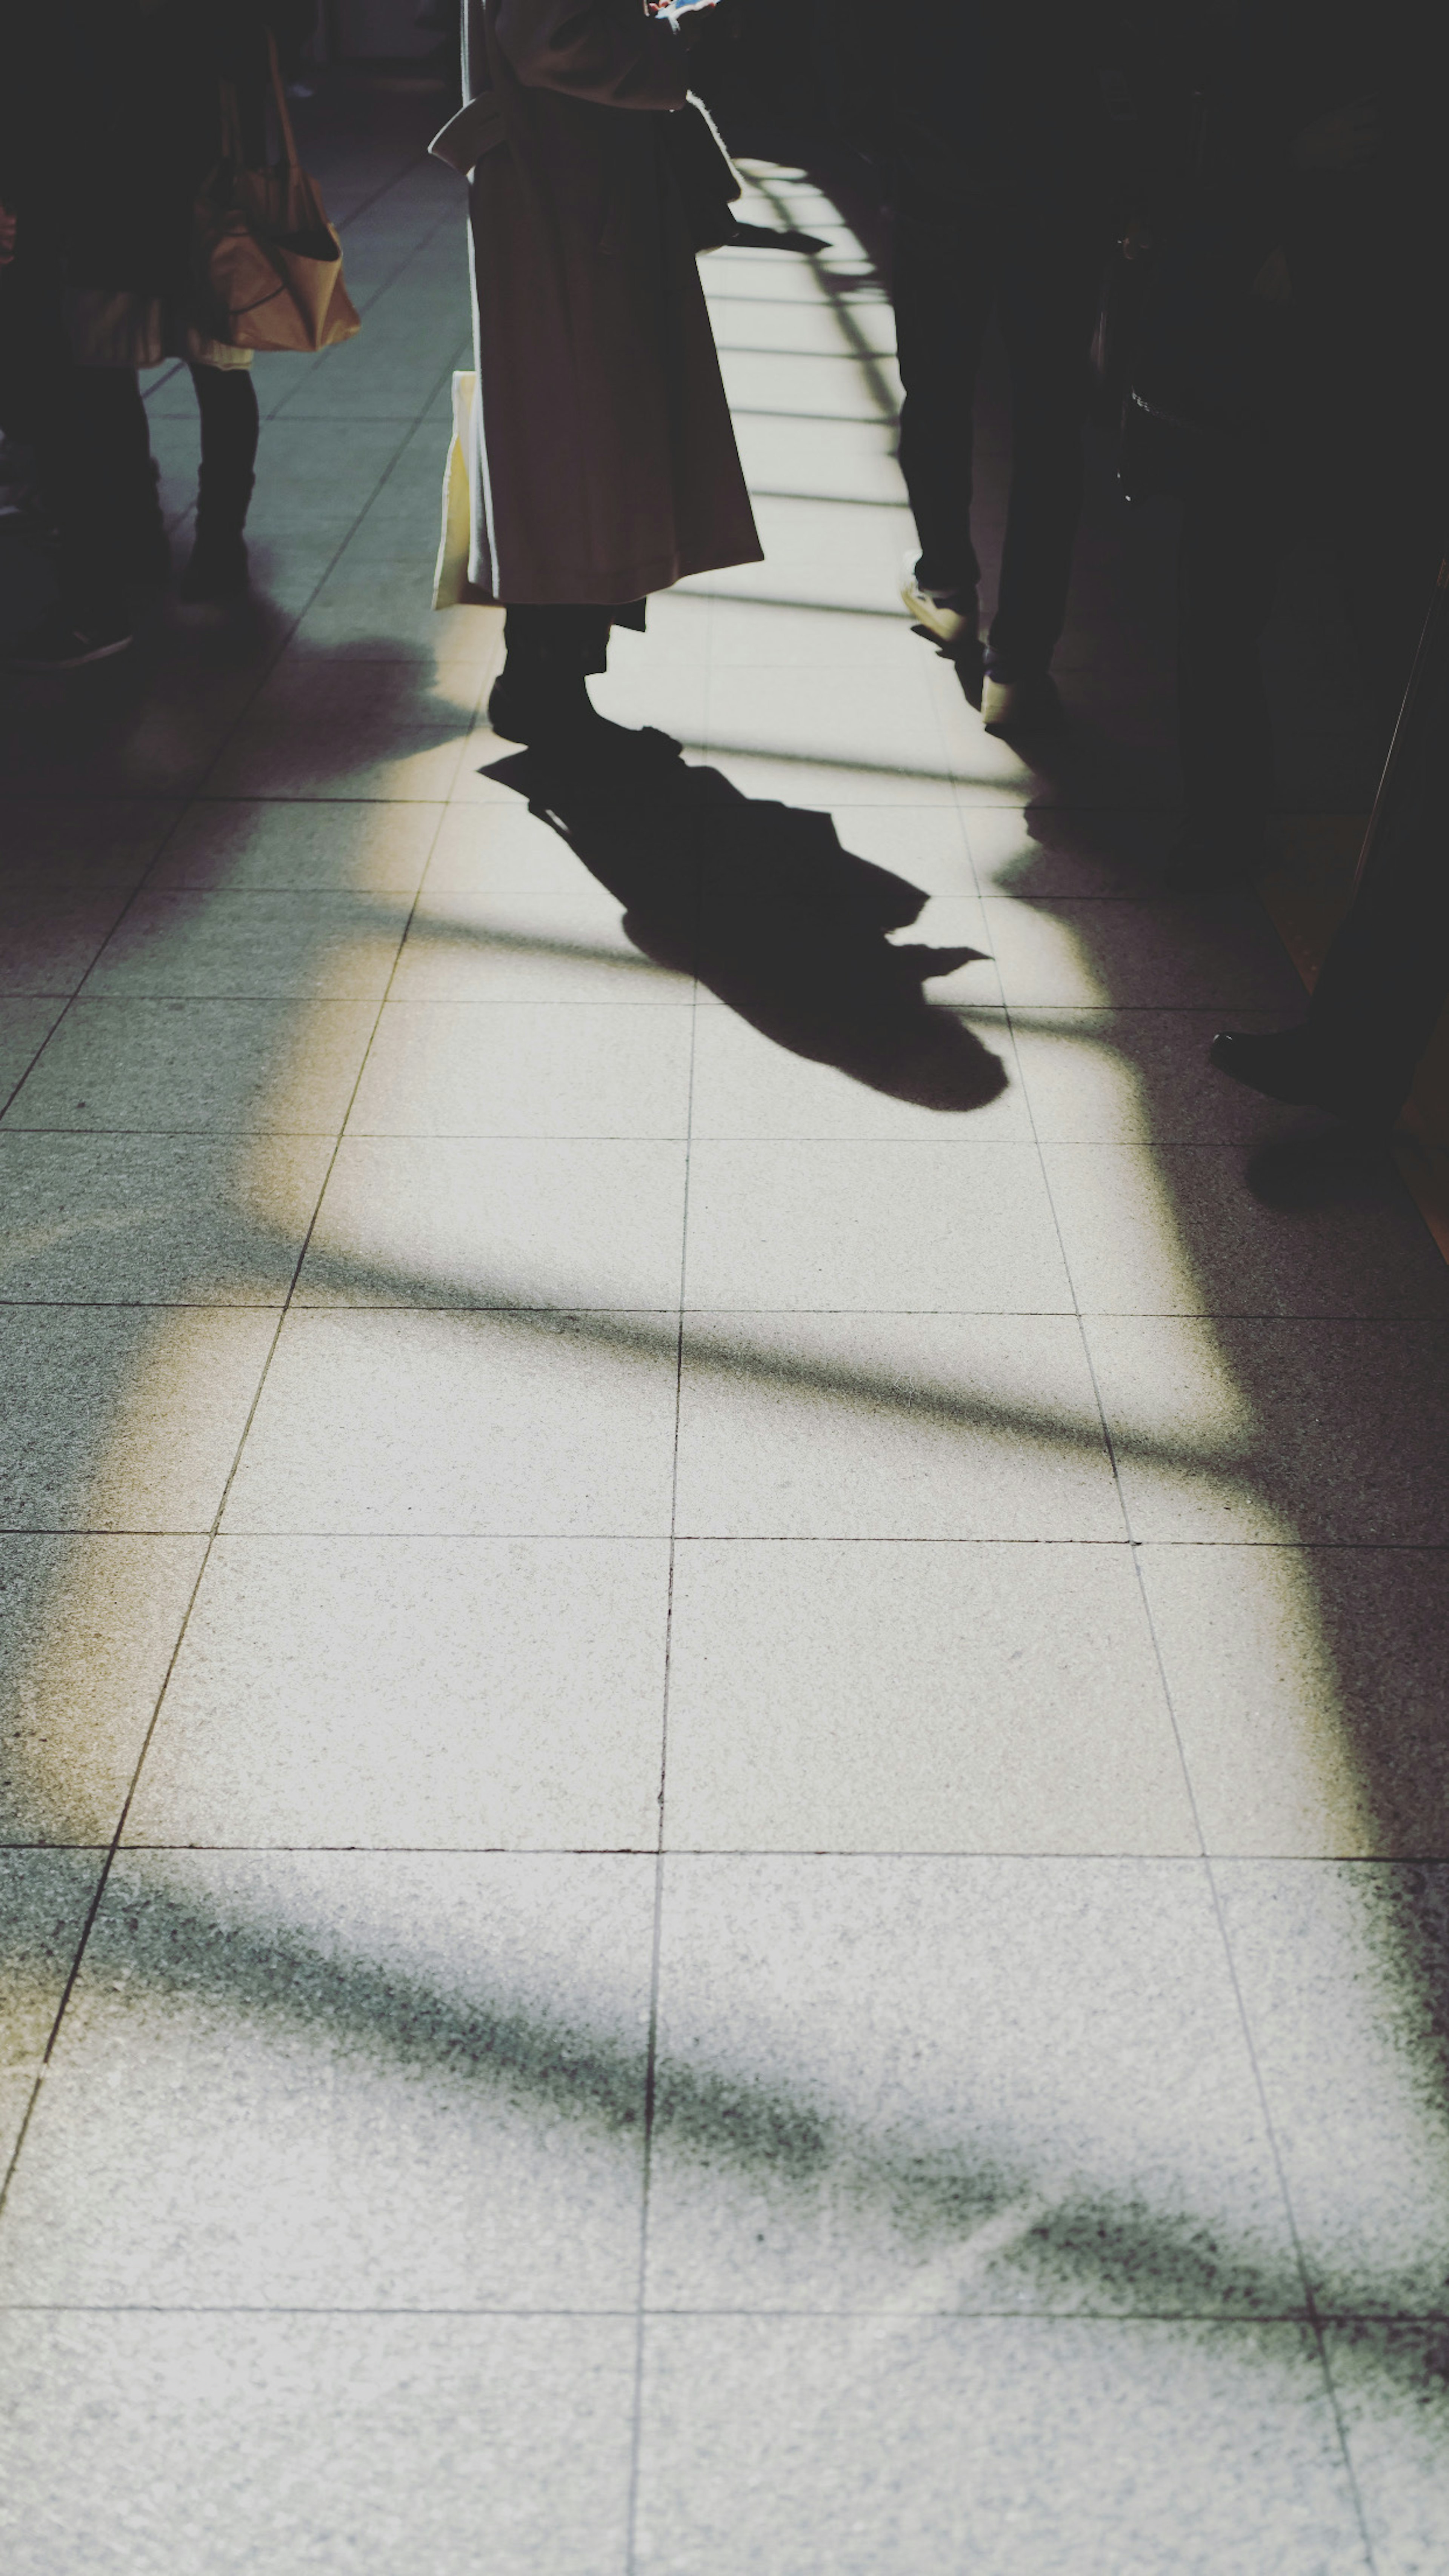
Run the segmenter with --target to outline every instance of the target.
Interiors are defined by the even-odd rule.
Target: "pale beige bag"
[[[357,333],[361,323],[343,284],[341,245],[314,184],[299,162],[274,40],[268,35],[271,78],[283,149],[280,162],[260,169],[246,168],[235,91],[224,83],[222,157],[201,191],[196,208],[194,252],[205,324],[218,340],[240,348],[303,353],[321,350]]]

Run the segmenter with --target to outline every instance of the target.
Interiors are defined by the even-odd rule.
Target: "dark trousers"
[[[1387,740],[1414,653],[1439,533],[1414,477],[1356,441],[1329,472],[1320,457],[1292,461],[1227,457],[1201,474],[1184,499],[1179,560],[1178,649],[1180,752],[1188,812],[1201,819],[1258,823],[1267,815],[1273,796],[1273,729],[1259,654],[1285,556],[1307,537],[1321,531],[1332,541],[1344,603]]]
[[[1442,567],[1416,673],[1379,792],[1363,879],[1320,970],[1308,1011],[1308,1028],[1328,1051],[1355,1070],[1401,1080],[1405,1092],[1449,996],[1449,572]]]
[[[899,455],[920,542],[920,579],[930,587],[972,592],[980,576],[971,528],[974,397],[986,333],[994,314],[1005,347],[1011,380],[1011,478],[996,610],[989,637],[989,664],[1005,679],[1045,671],[1062,629],[1082,487],[1082,436],[1089,400],[1089,351],[1098,311],[1106,228],[1096,212],[1021,201],[986,202],[948,225],[898,215],[894,260],[897,348],[905,395]]]
[[[532,665],[535,671],[562,679],[586,677],[606,670],[610,630],[614,624],[644,631],[646,603],[642,601],[614,607],[558,604],[512,604],[505,610],[505,643],[509,657],[518,665]]]

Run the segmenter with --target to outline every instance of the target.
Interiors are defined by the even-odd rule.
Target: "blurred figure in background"
[[[611,625],[643,626],[645,596],[699,570],[761,559],[697,269],[694,236],[665,152],[661,113],[682,108],[688,87],[686,38],[669,20],[612,0],[466,0],[463,107],[431,148],[470,178],[478,376],[471,425],[472,544],[469,597],[506,605],[507,662],[490,698],[490,722],[507,738],[552,751],[606,749],[622,736],[592,709],[586,679],[605,668]]]
[[[1426,590],[1444,538],[1446,318],[1445,13],[1435,0],[1270,0],[1215,11],[1197,181],[1196,238],[1218,281],[1211,298],[1198,289],[1207,400],[1220,393],[1227,432],[1200,440],[1184,489],[1180,576],[1179,691],[1186,815],[1181,860],[1208,877],[1260,868],[1273,785],[1272,725],[1258,654],[1284,554],[1309,534],[1330,539],[1376,720],[1386,741],[1414,653]],[[1190,297],[1166,319],[1193,365]]]
[[[980,0],[825,0],[841,64],[843,118],[850,140],[881,167],[894,220],[894,295],[904,404],[899,452],[920,545],[906,568],[902,594],[914,617],[955,655],[969,680],[973,660],[983,680],[982,711],[989,729],[1022,734],[1057,728],[1063,713],[1048,669],[1063,623],[1082,488],[1082,436],[1089,400],[1088,361],[1107,250],[1139,193],[1112,110],[1123,49],[1115,13],[1084,0],[1020,0],[1008,9]],[[985,335],[994,315],[1008,356],[1012,395],[1010,496],[995,615],[980,638],[979,565],[971,533],[973,406]]]
[[[195,196],[222,150],[221,81],[236,85],[247,159],[263,159],[268,29],[287,35],[312,14],[301,0],[50,0],[23,28],[25,160],[16,211],[18,250],[59,294],[70,363],[43,404],[44,482],[54,495],[60,535],[60,604],[13,652],[19,668],[65,670],[111,656],[132,642],[137,597],[169,580],[170,560],[137,370],[176,357],[187,362],[200,409],[202,450],[194,552],[178,584],[183,600],[225,600],[247,586],[244,528],[259,437],[249,353],[215,342],[198,319],[192,254]]]
[[[1219,1070],[1271,1097],[1357,1121],[1390,1125],[1404,1105],[1449,993],[1449,565],[1440,566],[1432,604],[1370,825],[1354,899],[1322,963],[1302,1026],[1269,1034],[1222,1032],[1213,1042],[1209,1059]]]

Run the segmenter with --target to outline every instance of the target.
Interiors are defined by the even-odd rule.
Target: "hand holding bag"
[[[356,334],[361,324],[343,283],[341,246],[313,183],[299,163],[274,40],[269,33],[267,50],[284,157],[259,170],[246,167],[235,89],[223,83],[222,158],[205,183],[197,203],[194,248],[205,325],[217,339],[238,347],[268,351],[315,352]]]

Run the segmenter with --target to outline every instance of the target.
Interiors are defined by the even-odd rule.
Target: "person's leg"
[[[1257,648],[1272,608],[1278,568],[1288,533],[1285,513],[1262,474],[1225,456],[1204,469],[1183,502],[1178,569],[1178,685],[1180,757],[1185,789],[1185,843],[1209,865],[1237,866],[1246,873],[1259,863],[1273,783],[1273,747],[1269,706]]]
[[[971,537],[973,409],[977,371],[991,303],[990,263],[985,235],[975,219],[936,224],[901,214],[895,233],[893,283],[898,361],[904,392],[898,455],[916,527],[919,551],[912,575],[921,592],[956,603],[974,641],[979,567]]]
[[[62,595],[56,609],[18,645],[13,657],[20,667],[65,669],[124,650],[133,635],[132,593],[167,577],[169,561],[144,408],[134,367],[70,365],[57,404],[47,485],[54,492],[59,538],[57,565]]]
[[[180,597],[188,601],[219,600],[240,594],[247,584],[247,557],[243,533],[252,490],[259,433],[259,409],[250,369],[192,363],[190,372],[201,415],[201,456],[194,551],[179,584]]]
[[[1264,1035],[1223,1032],[1214,1041],[1210,1059],[1219,1069],[1273,1097],[1323,1107],[1341,1115],[1391,1119],[1402,1105],[1449,994],[1449,655],[1449,566],[1436,587],[1419,657],[1376,802],[1361,884],[1320,968],[1305,1021],[1296,1029]]]
[[[1039,210],[1024,204],[1003,211],[998,317],[1011,372],[1011,483],[998,593],[987,653],[988,680],[1025,690],[1035,686],[1043,707],[1055,702],[1042,684],[1062,629],[1083,486],[1083,437],[1090,393],[1089,350],[1098,313],[1104,241],[1093,209]]]
[[[615,748],[641,738],[599,716],[590,702],[586,679],[606,669],[609,635],[616,613],[608,606],[557,604],[509,604],[505,618],[506,661],[489,699],[488,718],[496,733],[538,749],[574,751]],[[635,606],[619,612],[620,622],[639,623]]]

